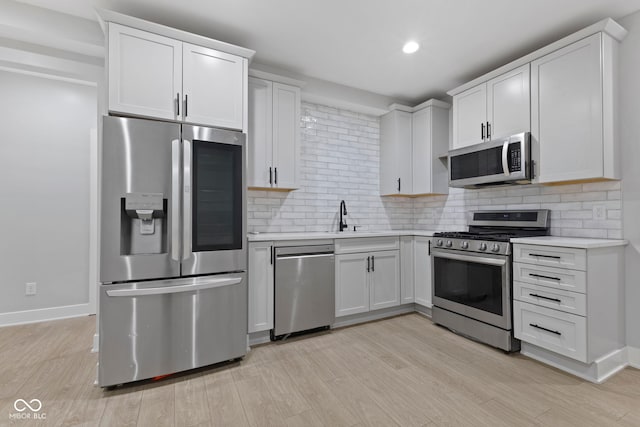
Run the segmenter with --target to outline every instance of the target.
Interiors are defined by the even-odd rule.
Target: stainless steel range
[[[518,211],[478,211],[473,213],[468,232],[443,232],[434,234],[432,256],[433,305],[432,318],[434,322],[461,334],[507,351],[518,351],[521,343],[513,337],[512,302],[512,252],[510,238],[517,237],[548,235],[550,230],[550,212],[546,210],[520,210]]]

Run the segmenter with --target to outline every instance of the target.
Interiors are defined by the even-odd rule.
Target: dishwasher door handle
[[[307,255],[301,254],[294,254],[278,255],[277,254],[276,259],[298,259],[317,258],[334,256],[334,253],[323,253],[321,254],[311,254]]]

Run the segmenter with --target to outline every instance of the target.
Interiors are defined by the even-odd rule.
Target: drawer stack
[[[513,281],[514,303],[514,330],[516,338],[565,356],[585,363],[589,362],[587,347],[587,249],[516,244],[514,248]]]
[[[596,362],[604,360],[624,347],[624,241],[613,241],[548,237],[540,243],[514,242],[513,285],[514,336],[535,349],[556,355],[560,355],[589,367]],[[563,241],[567,246],[557,244]]]

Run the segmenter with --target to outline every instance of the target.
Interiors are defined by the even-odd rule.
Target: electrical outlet
[[[593,219],[596,220],[606,220],[606,215],[607,215],[605,206],[601,205],[596,205],[594,206],[593,207]]]
[[[35,282],[27,282],[25,285],[25,295],[30,296],[36,295],[37,289],[37,283]]]

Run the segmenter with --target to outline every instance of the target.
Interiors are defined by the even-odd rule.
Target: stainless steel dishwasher
[[[333,243],[323,245],[275,247],[275,293],[274,304],[274,329],[271,334],[272,339],[284,338],[292,333],[321,328],[327,328],[334,323],[335,315],[335,260]]]

